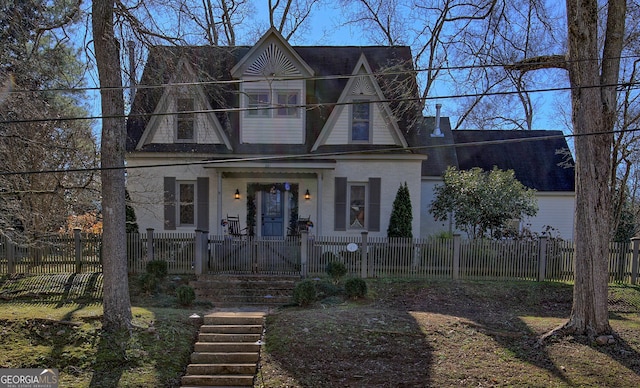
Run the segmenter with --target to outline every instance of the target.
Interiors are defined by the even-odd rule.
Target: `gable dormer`
[[[219,121],[213,112],[211,104],[198,80],[191,64],[183,56],[178,63],[176,74],[165,89],[146,127],[136,149],[140,149],[146,144],[182,144],[186,143],[201,144],[224,144],[226,148],[231,149],[230,143]]]
[[[313,147],[313,151],[324,145],[366,144],[377,145],[394,145],[407,147],[407,143],[398,126],[397,122],[381,89],[372,72],[365,55],[361,54],[352,74],[340,96],[336,107],[331,113]]]
[[[305,129],[306,79],[314,75],[313,71],[277,31],[272,27],[231,70],[232,77],[243,81],[239,86],[240,130],[240,142],[254,144],[305,144]]]

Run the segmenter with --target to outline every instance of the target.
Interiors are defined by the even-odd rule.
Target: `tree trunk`
[[[608,318],[608,266],[609,242],[612,236],[611,225],[611,192],[610,171],[613,136],[612,132],[615,116],[610,113],[615,110],[615,88],[612,101],[612,87],[606,86],[618,82],[619,60],[612,59],[611,54],[617,50],[616,59],[620,56],[624,28],[625,0],[613,0],[609,2],[608,20],[618,19],[617,26],[607,32],[601,76],[598,51],[598,6],[596,0],[567,0],[568,38],[568,67],[572,93],[572,118],[575,136],[576,171],[575,256],[575,278],[572,313],[563,329],[573,333],[592,336],[609,333],[611,329]]]
[[[113,22],[114,0],[94,0],[92,4],[92,19],[95,54],[101,90],[102,120],[101,155],[101,163],[103,231],[102,245],[103,257],[103,302],[104,306],[103,329],[113,332],[130,328],[132,319],[128,285],[126,248],[125,186],[124,163],[126,133],[124,115],[124,101],[120,68],[120,59],[118,42],[115,38]]]

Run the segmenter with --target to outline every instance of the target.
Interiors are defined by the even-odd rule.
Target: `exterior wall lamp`
[[[304,199],[306,200],[310,200],[311,197],[310,194],[309,190],[307,189],[304,195]]]
[[[240,194],[239,189],[236,189],[234,196],[234,200],[235,198],[236,200],[240,199]]]

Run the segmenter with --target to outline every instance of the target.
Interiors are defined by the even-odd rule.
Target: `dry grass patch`
[[[570,312],[572,287],[565,284],[518,282],[456,282],[390,281],[369,281],[370,296],[366,301],[337,304],[317,304],[310,308],[287,308],[279,311],[267,318],[266,344],[256,386],[265,387],[428,387],[492,386],[562,387],[583,386],[614,387],[640,387],[640,310],[612,313],[611,322],[618,336],[615,345],[598,346],[581,337],[557,339],[544,347],[537,347],[537,337],[562,323]],[[633,305],[633,299],[640,295],[637,289],[625,291]]]

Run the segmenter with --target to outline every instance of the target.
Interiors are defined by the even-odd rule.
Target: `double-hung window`
[[[195,135],[195,123],[194,104],[194,98],[177,98],[176,139],[177,142],[190,142],[194,141]]]
[[[351,109],[352,114],[351,119],[351,142],[370,142],[371,124],[371,118],[370,116],[371,112],[369,100],[354,100]]]
[[[367,227],[366,211],[367,207],[366,194],[366,185],[362,183],[350,183],[348,193],[349,197],[348,201],[349,205],[349,228],[356,229],[361,229]]]
[[[298,117],[299,108],[297,108],[298,103],[298,99],[299,93],[295,91],[276,91],[277,104],[276,115],[278,117]]]
[[[251,91],[247,93],[247,110],[246,114],[250,117],[267,117],[271,114],[268,108],[270,104],[270,95],[269,91]]]
[[[196,224],[195,213],[196,215],[195,209],[196,199],[195,182],[177,182],[178,188],[177,192],[178,214],[178,224],[181,226],[190,226]]]
[[[294,118],[299,117],[300,92],[293,90],[250,90],[246,92],[246,117],[265,117]]]

